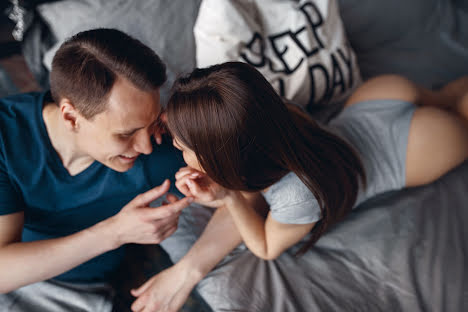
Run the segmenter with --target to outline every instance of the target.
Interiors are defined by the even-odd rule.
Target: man
[[[157,208],[150,208],[149,203],[162,196],[170,189],[170,183],[165,177],[172,177],[183,162],[179,154],[157,134],[156,139],[160,145],[153,144],[151,137],[158,132],[158,118],[160,113],[159,88],[166,80],[165,67],[159,58],[151,49],[120,31],[109,29],[96,29],[77,34],[62,45],[54,57],[50,78],[51,92],[18,95],[0,100],[0,294],[0,310],[17,311],[107,311],[111,309],[111,290],[107,283],[119,264],[123,254],[123,246],[128,243],[157,244],[176,231],[179,212],[190,203],[190,197],[179,200],[169,194],[164,204]]]

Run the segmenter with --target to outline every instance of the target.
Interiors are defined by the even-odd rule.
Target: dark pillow
[[[341,16],[351,44],[357,55],[362,75],[364,79],[383,73],[394,73],[401,74],[427,87],[436,88],[460,76],[468,74],[468,1],[460,0],[451,1],[445,0],[414,0],[410,1],[402,0],[387,1],[381,0],[339,0]]]

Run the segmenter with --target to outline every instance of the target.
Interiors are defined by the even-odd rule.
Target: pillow
[[[355,55],[346,38],[336,1],[332,0],[303,0],[299,1],[283,0],[204,0],[200,7],[194,30],[196,45],[196,57],[197,67],[204,67],[215,64],[235,60],[248,63],[256,67],[273,86],[280,95],[307,108],[311,112],[330,105],[343,102],[361,82],[360,74]]]
[[[393,73],[403,75],[428,88],[436,88],[450,81],[468,73],[468,0],[455,0],[451,1],[443,0],[396,0],[392,1],[382,0],[338,0],[341,15],[348,38],[357,55],[362,77],[366,79],[380,74]]]
[[[50,70],[53,56],[60,45],[67,38],[78,32],[99,27],[119,29],[140,40],[154,50],[166,64],[168,69],[168,82],[161,88],[161,103],[166,103],[168,92],[176,75],[183,72],[191,71],[195,65],[195,45],[192,31],[199,5],[201,0],[193,0],[189,1],[181,0],[161,1],[157,0],[131,1],[83,0],[65,0],[56,2],[43,4],[38,7],[38,12],[47,24],[58,41],[54,47],[45,53],[43,60],[45,66]]]

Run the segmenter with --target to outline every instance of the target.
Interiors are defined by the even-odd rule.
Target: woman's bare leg
[[[432,182],[468,158],[468,78],[464,77],[448,84],[439,91],[432,91],[418,86],[407,79],[396,75],[387,75],[374,78],[363,84],[347,101],[346,106],[352,105],[359,102],[369,100],[394,99],[415,103],[418,107],[414,113],[409,132],[406,166],[406,186],[416,186]]]
[[[434,103],[428,100],[426,101],[428,105],[434,105],[449,111],[451,111],[461,116],[468,121],[468,76],[464,76],[449,83],[442,88],[438,91],[433,91],[427,92],[427,89],[423,94],[426,99],[434,96],[438,99]]]
[[[414,85],[418,93],[418,99],[417,103],[420,107],[415,112],[410,129],[407,156],[407,185],[412,186],[430,183],[461,163],[468,157],[468,77],[462,77],[448,84],[436,92]]]
[[[463,162],[468,156],[468,129],[466,121],[455,114],[437,107],[425,106],[416,109],[411,122],[408,139],[406,166],[406,186],[415,186],[425,184],[432,182]]]

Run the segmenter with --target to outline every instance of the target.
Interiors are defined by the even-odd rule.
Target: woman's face
[[[201,172],[205,173],[205,172],[201,167],[197,157],[193,150],[190,149],[181,143],[177,138],[178,137],[174,137],[173,142],[174,147],[175,147],[181,151],[182,151],[184,160],[188,166],[192,168]]]

